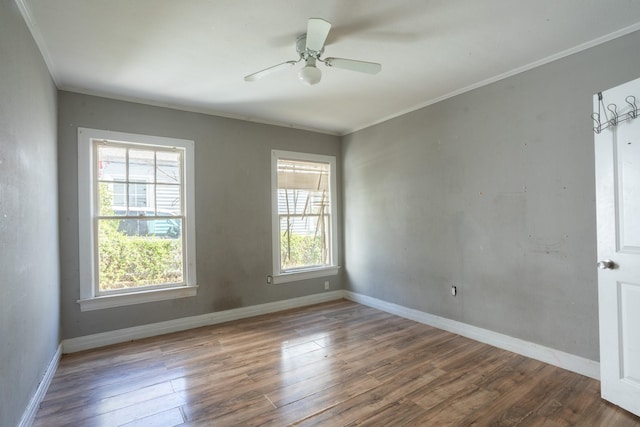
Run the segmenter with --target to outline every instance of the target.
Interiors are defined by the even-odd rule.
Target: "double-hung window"
[[[330,156],[273,150],[272,157],[273,282],[279,283],[338,274],[338,264],[336,184],[336,157]]]
[[[78,129],[78,141],[80,266],[80,302],[82,311],[196,295],[193,183],[194,141],[82,128]]]

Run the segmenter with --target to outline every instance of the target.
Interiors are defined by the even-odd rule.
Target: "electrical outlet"
[[[271,275],[267,275],[266,278],[266,283],[268,284],[272,284],[272,279],[273,279]]]
[[[451,288],[451,292],[452,296],[456,296],[457,294],[457,287],[454,285],[452,285]]]
[[[329,290],[330,286],[330,285],[329,281],[325,281],[324,284],[324,288],[325,290]]]

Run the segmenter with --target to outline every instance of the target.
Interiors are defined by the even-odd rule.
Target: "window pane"
[[[280,221],[281,239],[280,243],[281,255],[281,270],[285,271],[298,268],[329,265],[330,261],[330,257],[329,248],[331,247],[329,239],[330,233],[330,223],[329,216],[281,216]]]
[[[129,152],[129,182],[155,182],[154,172],[155,174],[154,157],[154,151],[150,150],[137,150],[131,149]]]
[[[130,183],[128,186],[128,205],[130,208],[143,207],[150,208],[147,210],[151,210],[151,214],[154,214],[153,195],[153,184]]]
[[[311,191],[328,191],[328,180],[330,169],[329,164],[323,163],[316,163],[303,161],[285,160],[278,160],[278,178],[279,188],[300,189],[305,189]]]
[[[101,182],[100,181],[98,186],[99,198],[99,215],[104,216],[111,216],[115,214],[114,212],[117,208],[116,199],[119,199],[122,194],[116,195],[116,191],[124,191],[124,184]]]
[[[98,146],[97,154],[98,160],[98,180],[121,181],[126,181],[126,149],[106,146]]]
[[[112,183],[111,188],[112,186],[113,192],[113,196],[112,198],[114,207],[126,207],[126,183]]]
[[[182,211],[182,204],[180,192],[181,192],[181,185],[164,185],[158,184],[156,187],[156,204],[159,216],[176,215],[181,215]]]
[[[147,220],[133,219],[117,220],[107,219],[99,220],[98,241],[99,267],[99,291],[102,292],[153,285],[174,284],[183,284],[182,223],[181,219],[172,218]]]
[[[175,184],[180,183],[181,179],[180,162],[181,164],[180,153],[172,152],[164,152],[160,151],[156,153],[157,158],[156,161],[156,179],[158,183],[170,183]]]

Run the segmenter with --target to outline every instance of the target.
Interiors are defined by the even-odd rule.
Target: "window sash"
[[[115,186],[123,186],[124,192],[121,199],[123,203],[122,205],[128,212],[130,207],[137,208],[151,207],[156,214],[159,208],[168,211],[176,211],[179,216],[184,210],[184,178],[182,177],[184,169],[184,149],[178,148],[144,144],[138,144],[134,142],[124,142],[105,140],[93,140],[93,150],[94,158],[97,163],[94,167],[94,208],[96,212],[100,211],[99,184],[104,183],[110,185],[115,196]],[[105,163],[99,154],[101,148],[112,148],[124,150],[125,154],[123,159],[124,179],[109,179],[105,176],[101,177],[100,172],[104,173],[103,168]],[[177,182],[168,182],[158,179],[158,169],[160,169],[158,158],[158,153],[169,153],[177,155],[177,170],[175,174]],[[131,171],[131,164],[130,155],[131,151],[153,153],[152,161],[153,175],[151,179],[140,171]],[[179,205],[159,206],[159,188],[164,188],[165,193],[169,188],[176,188],[178,195]],[[136,193],[132,194],[131,189],[144,189],[144,195]],[[146,200],[143,206],[137,203],[142,199]],[[115,206],[116,202],[111,204]]]
[[[332,265],[331,243],[332,239],[330,231],[332,218],[330,214],[308,214],[304,215],[298,214],[291,215],[285,214],[279,214],[280,232],[280,250],[281,256],[280,263],[280,272],[287,272],[313,268],[327,267]],[[291,243],[289,238],[287,246],[283,240],[287,239],[285,236],[289,230],[290,220],[296,221],[296,219],[305,220],[303,219],[314,218],[316,222],[314,230],[301,230],[302,227],[298,226],[296,235],[297,239],[310,238],[312,240],[320,239],[320,262],[304,262],[288,266],[286,260],[291,258]],[[317,229],[328,230],[322,233],[318,236]],[[302,257],[303,259],[310,257]],[[292,231],[295,228],[291,227]]]
[[[329,156],[272,150],[272,207],[273,229],[273,272],[274,276],[337,268],[337,240],[336,207],[335,157]],[[324,236],[316,230],[302,230],[302,225],[297,230],[310,241],[315,238],[324,239],[320,262],[305,262],[295,265],[286,265],[285,257],[289,248],[284,248],[283,235],[288,229],[287,219],[302,220],[315,221],[310,227],[324,227]]]

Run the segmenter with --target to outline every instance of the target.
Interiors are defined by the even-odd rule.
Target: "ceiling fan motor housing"
[[[324,51],[324,45],[319,52],[308,50],[306,46],[306,38],[307,38],[306,34],[301,34],[303,35],[298,36],[296,40],[296,50],[299,54],[303,60],[305,60],[310,57],[317,59],[321,56]]]

